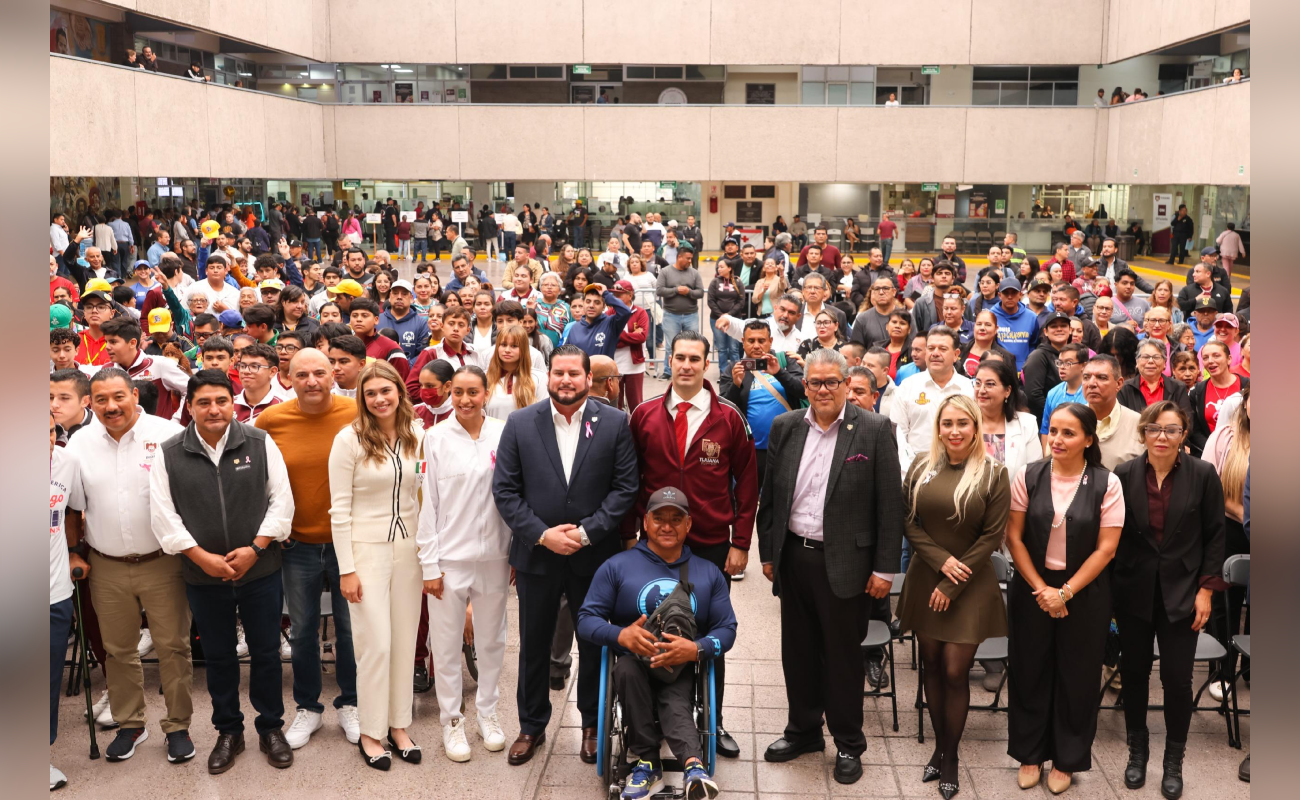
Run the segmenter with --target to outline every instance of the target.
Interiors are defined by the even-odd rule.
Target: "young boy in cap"
[[[585,288],[583,298],[585,315],[567,326],[561,344],[572,344],[578,346],[590,355],[602,355],[614,357],[620,336],[632,314],[632,309],[600,283],[592,283]],[[613,306],[613,314],[606,314],[606,305]]]
[[[86,325],[85,329],[80,333],[76,356],[76,361],[83,366],[104,366],[109,364],[110,360],[101,326],[115,315],[110,287],[107,281],[100,279],[92,279],[86,283],[86,290],[79,303]]]

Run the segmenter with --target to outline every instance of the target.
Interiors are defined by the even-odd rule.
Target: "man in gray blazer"
[[[865,673],[860,644],[866,635],[870,616],[870,598],[886,597],[899,564],[904,521],[897,448],[887,419],[847,403],[846,362],[836,350],[817,350],[806,360],[804,383],[811,408],[778,415],[770,432],[768,464],[757,521],[760,555],[764,572],[780,599],[783,666],[789,710],[784,735],[766,749],[765,760],[784,763],[805,752],[820,752],[825,744],[821,731],[823,715],[838,750],[833,776],[839,783],[854,783],[863,775],[859,757],[866,750],[862,706]]]

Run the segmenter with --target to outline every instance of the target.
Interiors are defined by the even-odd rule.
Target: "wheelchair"
[[[623,709],[614,691],[613,672],[616,659],[622,657],[604,645],[601,652],[597,737],[597,774],[607,786],[610,800],[619,798],[632,767],[627,758],[627,724],[623,717]],[[701,740],[705,769],[710,776],[714,775],[716,763],[716,739],[717,725],[714,663],[705,661],[704,670],[696,669],[693,678],[693,714]],[[666,756],[662,760],[665,777],[669,771],[683,772],[685,767],[672,756]],[[666,786],[664,790],[654,797],[684,797],[681,786]]]

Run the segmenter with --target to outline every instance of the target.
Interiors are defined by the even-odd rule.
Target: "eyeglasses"
[[[815,326],[826,326],[838,324],[834,320],[819,319],[815,321]]]
[[[1150,317],[1149,315],[1145,317],[1145,322],[1149,324],[1167,324],[1171,321],[1169,319],[1156,317]]]
[[[236,369],[240,372],[249,372],[256,373],[264,369],[270,369],[270,365],[250,363],[245,363],[241,362]]]
[[[824,380],[818,379],[805,380],[805,385],[811,390],[818,391],[824,387],[832,392],[836,390],[845,383],[842,379],[828,379]]]
[[[301,349],[299,346],[292,344],[278,344],[274,347],[277,352],[292,353],[299,351]]]
[[[1076,361],[1058,360],[1058,367],[1070,367],[1077,366],[1082,362]]]
[[[873,292],[889,292],[893,291],[892,287],[886,286],[880,287],[872,287],[871,290]]]
[[[1180,437],[1183,433],[1185,429],[1178,425],[1164,426],[1152,424],[1143,426],[1142,431],[1144,435],[1148,437],[1157,438],[1162,435],[1171,439]]]

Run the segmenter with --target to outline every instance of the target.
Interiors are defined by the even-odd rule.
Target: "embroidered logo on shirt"
[[[716,465],[720,463],[719,457],[722,449],[720,444],[706,438],[701,441],[701,449],[703,454],[699,459],[701,464]]]
[[[919,395],[915,401],[917,405],[925,405],[930,403],[930,400],[926,396],[925,392],[923,390]]]

